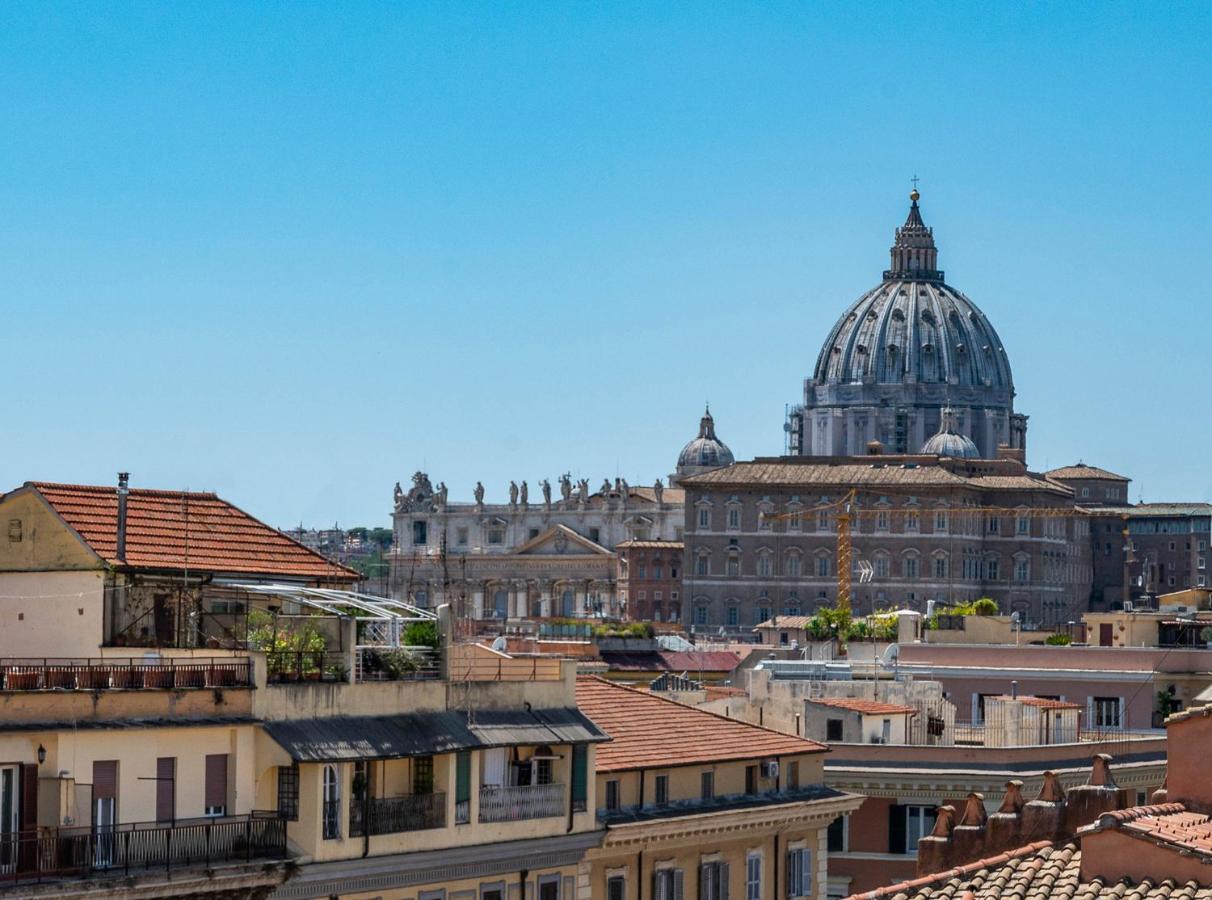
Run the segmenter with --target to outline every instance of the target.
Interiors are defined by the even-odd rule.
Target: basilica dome
[[[918,192],[913,190],[907,219],[896,231],[889,264],[880,283],[847,307],[829,333],[818,354],[814,371],[804,384],[804,402],[788,411],[788,451],[794,455],[859,455],[870,441],[878,441],[896,453],[928,452],[923,445],[940,431],[944,406],[954,407],[953,432],[975,446],[977,457],[994,458],[1002,445],[1025,450],[1026,417],[1013,411],[1014,388],[1009,357],[992,323],[970,298],[944,281],[932,230],[922,221]]]
[[[677,475],[682,476],[692,475],[711,469],[731,465],[735,462],[733,452],[716,436],[713,419],[708,408],[701,419],[698,436],[686,444],[679,455],[677,466]]]

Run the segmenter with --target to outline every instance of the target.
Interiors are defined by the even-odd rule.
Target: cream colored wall
[[[176,797],[178,819],[197,817],[204,815],[205,756],[211,754],[229,754],[228,771],[229,785],[228,814],[247,813],[255,807],[255,725],[215,726],[69,730],[0,734],[0,762],[35,762],[38,745],[44,746],[48,755],[40,770],[40,779],[67,778],[80,785],[91,785],[94,761],[119,760],[118,816],[121,823],[155,821],[156,772],[157,757],[177,758]],[[60,812],[72,816],[77,824],[87,824],[90,811],[67,809]],[[39,809],[39,819],[50,825],[49,810]]]
[[[894,714],[892,715],[862,715],[862,743],[869,743],[876,739],[882,738],[883,732],[883,722],[886,718],[890,723],[890,744],[902,744],[907,743],[907,725],[909,717],[904,714]]]
[[[789,847],[800,844],[812,850],[815,891],[811,900],[825,900],[825,828],[796,828],[777,833],[774,829],[757,830],[742,837],[697,834],[692,832],[677,839],[655,839],[643,842],[642,851],[633,845],[617,848],[611,846],[609,836],[603,848],[589,851],[586,857],[590,896],[594,898],[606,898],[606,880],[612,875],[620,875],[626,879],[626,897],[651,897],[653,873],[659,868],[682,869],[685,898],[698,897],[698,873],[701,862],[718,860],[729,865],[728,897],[746,898],[746,861],[751,852],[762,857],[761,899],[770,900],[785,896],[786,856]],[[778,855],[776,882],[775,860]]]
[[[1101,624],[1112,624],[1112,647],[1157,647],[1159,639],[1159,625],[1164,617],[1154,614],[1121,613],[1087,613],[1082,616],[1088,630],[1088,642],[1093,645],[1099,645]]]
[[[34,491],[19,491],[9,495],[0,502],[0,572],[44,572],[70,570],[104,569],[104,564],[59,518]],[[19,532],[20,540],[13,539]]]
[[[759,765],[759,791],[775,790],[776,780],[761,777],[760,762],[770,757],[756,757],[750,760],[703,765],[644,769],[644,805],[651,805],[655,796],[655,779],[658,774],[669,776],[669,801],[701,799],[701,773],[709,770],[714,773],[714,792],[716,796],[744,794],[746,784],[745,770],[748,765]],[[640,804],[640,771],[627,771],[614,773],[604,772],[596,775],[597,789],[596,794],[599,808],[604,808],[607,781],[619,781],[619,803],[623,808]],[[786,789],[789,762],[799,761],[799,784],[802,786],[825,781],[822,753],[778,757],[780,764],[779,786]]]
[[[567,813],[571,788],[571,747],[558,745],[552,749],[563,758],[555,762],[553,780],[564,786],[564,802],[561,815],[515,822],[479,823],[479,787],[482,758],[481,751],[472,751],[470,821],[463,825],[455,825],[455,753],[434,756],[434,791],[446,793],[446,827],[370,836],[370,854],[374,856],[560,835],[570,832]],[[359,858],[363,854],[365,838],[348,836],[349,800],[352,794],[353,763],[338,763],[342,787],[341,838],[323,840],[321,818],[322,764],[301,764],[300,769],[300,820],[288,824],[288,838],[305,853],[318,861]],[[397,759],[384,766],[376,796],[388,797],[411,794],[410,765]],[[571,831],[579,832],[597,829],[592,780],[586,812],[574,814]],[[270,781],[276,786],[276,772],[268,770],[263,774],[268,784],[258,791],[258,796],[267,795]],[[593,769],[594,748],[590,746],[588,765]],[[523,748],[522,758],[530,756],[534,748]],[[276,798],[270,808],[276,807]]]
[[[252,708],[254,691],[240,688],[225,688],[220,691],[202,688],[177,690],[33,691],[0,691],[0,722],[11,724],[23,722],[73,721],[83,723],[167,717],[185,719],[219,715],[230,716],[247,716]]]
[[[99,571],[15,572],[0,572],[0,656],[22,658],[40,657],[77,658],[98,657],[103,636],[104,596],[104,573]],[[5,546],[4,517],[0,515],[0,549]]]

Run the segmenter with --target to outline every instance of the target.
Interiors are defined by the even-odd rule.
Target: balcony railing
[[[340,651],[291,651],[269,651],[265,652],[267,671],[267,682],[273,684],[309,681],[347,682],[349,678],[347,655]]]
[[[361,836],[366,833],[373,836],[446,827],[446,794],[441,792],[391,798],[373,799],[368,802],[353,799],[350,809],[350,836]],[[366,832],[363,828],[364,816],[370,826]]]
[[[274,813],[253,813],[249,815],[185,820],[169,825],[153,823],[124,824],[110,827],[53,829],[40,835],[11,833],[0,837],[0,882],[80,878],[103,874],[128,874],[151,870],[160,871],[264,859],[280,859],[286,857],[286,822]]]
[[[180,659],[105,658],[73,659],[41,658],[0,658],[0,691],[30,691],[53,690],[80,691],[244,687],[252,686],[252,667],[248,658],[220,657],[191,657]]]
[[[480,789],[479,802],[479,818],[482,823],[506,822],[558,816],[564,814],[564,786],[559,784],[501,787],[484,786]]]

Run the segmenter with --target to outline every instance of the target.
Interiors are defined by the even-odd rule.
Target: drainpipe
[[[636,900],[643,900],[643,887],[644,883],[643,870],[643,849],[641,848],[637,853],[637,871],[636,894]]]
[[[116,554],[119,561],[125,563],[126,559],[126,534],[129,473],[118,472],[117,505]]]
[[[773,871],[774,887],[774,897],[777,899],[780,895],[779,862],[780,857],[779,850],[779,835],[776,831],[774,835]]]
[[[642,768],[639,773],[639,806],[641,810],[644,806],[645,794],[645,777],[646,771]]]
[[[520,869],[520,896],[521,900],[525,900],[526,894],[525,890],[527,882],[529,871],[528,869]]]

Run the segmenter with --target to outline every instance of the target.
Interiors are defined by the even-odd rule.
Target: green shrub
[[[995,616],[999,614],[1000,610],[997,602],[990,598],[982,598],[975,601],[972,605],[972,614],[980,616]]]
[[[432,621],[410,622],[403,633],[403,643],[410,646],[423,646],[435,649],[439,648],[439,637],[437,623]]]
[[[1070,645],[1072,641],[1071,635],[1059,633],[1055,633],[1048,636],[1045,641],[1046,645],[1059,646]]]

